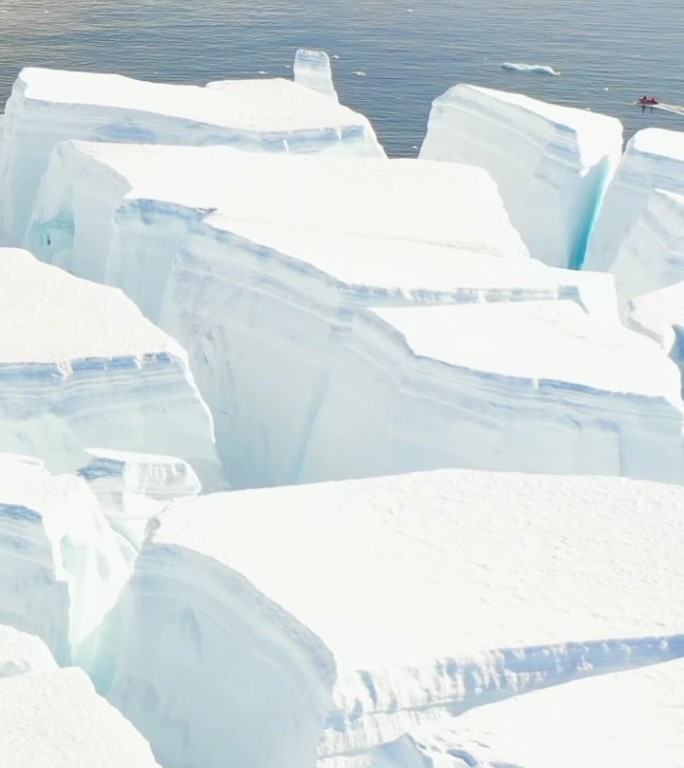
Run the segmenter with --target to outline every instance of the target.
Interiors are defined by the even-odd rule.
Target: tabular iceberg
[[[150,741],[158,759],[171,768],[212,768],[224,765],[228,753],[235,768],[273,768],[312,765],[316,751],[322,760],[353,755],[391,741],[412,727],[520,693],[571,679],[668,660],[682,653],[684,564],[679,546],[684,532],[684,488],[608,478],[551,477],[445,471],[370,480],[218,494],[178,502],[162,516],[145,544],[133,576],[102,633],[105,656],[99,687]]]
[[[293,70],[294,81],[314,90],[337,101],[338,97],[333,82],[329,56],[325,52],[316,50],[298,49],[295,55]]]
[[[585,268],[594,270],[613,271],[625,299],[682,279],[684,275],[682,264],[682,233],[684,206],[681,197],[684,193],[684,135],[680,132],[649,128],[638,132],[630,139],[617,171],[609,186],[588,246]]]
[[[552,105],[517,94],[461,84],[452,88],[433,102],[426,136],[419,154],[421,158],[471,163],[485,168],[497,182],[513,224],[521,234],[532,256],[552,266],[575,267],[582,263],[587,240],[606,187],[619,162],[622,145],[622,127],[617,119],[576,109]]]
[[[660,768],[680,768],[684,752],[684,719],[681,706],[681,692],[684,686],[684,661],[677,660],[640,670],[608,674],[595,679],[572,682],[549,690],[536,692],[501,703],[485,706],[454,719],[449,725],[435,730],[425,729],[414,732],[358,758],[320,762],[317,768],[420,768],[428,765],[437,768],[497,768],[512,766],[516,768],[603,768],[610,766],[641,768],[646,765],[656,765]]]
[[[204,145],[229,144],[253,152],[312,152],[347,156],[384,157],[369,121],[365,117],[302,85],[282,79],[222,81],[220,88],[148,83],[116,75],[26,68],[19,75],[5,109],[0,160],[0,189],[2,193],[2,237],[5,244],[17,245],[21,241],[37,187],[54,143],[67,139],[79,139],[135,143]]]
[[[215,451],[211,417],[194,384],[185,353],[178,343],[152,325],[120,291],[81,280],[59,269],[43,264],[26,251],[0,249],[0,317],[3,329],[0,345],[0,451],[38,455],[53,472],[73,471],[84,464],[88,446],[167,454],[177,447],[210,487],[221,488],[221,471]]]
[[[118,285],[152,318],[186,347],[199,385],[215,416],[219,450],[232,485],[239,487],[344,477],[347,458],[355,465],[353,476],[462,464],[467,442],[448,437],[450,447],[424,451],[423,443],[431,443],[429,428],[420,426],[417,401],[391,390],[378,401],[372,399],[373,377],[394,380],[389,368],[367,373],[353,399],[373,402],[379,422],[390,425],[394,407],[418,424],[414,447],[382,453],[387,428],[383,426],[359,453],[349,440],[320,452],[327,441],[319,413],[330,419],[329,397],[351,356],[368,355],[400,361],[398,371],[414,370],[414,363],[394,332],[384,331],[359,353],[365,307],[484,302],[495,303],[571,299],[599,321],[595,332],[601,337],[603,324],[617,326],[614,293],[608,276],[551,269],[531,259],[506,215],[493,183],[482,170],[457,164],[420,161],[346,161],[249,155],[226,148],[150,148],[64,143],[56,149],[36,203],[27,242],[40,257],[89,278]],[[535,453],[528,456],[532,470],[639,472],[630,458],[619,467],[610,456],[618,452],[620,412],[614,409],[572,419],[569,405],[559,417],[573,435],[570,461],[551,450],[541,466]],[[483,439],[466,448],[473,453],[469,466],[517,468],[521,457],[493,434],[503,425],[489,408],[490,417],[476,429]],[[473,381],[452,379],[444,396],[456,410],[440,412],[457,432],[469,420],[475,391],[485,404],[491,394]],[[599,434],[601,418],[613,424],[608,442],[615,446],[601,458],[586,430]],[[502,412],[514,413],[509,379],[491,379],[503,399]],[[663,372],[663,395],[676,371],[653,354],[656,369]],[[679,447],[680,415],[675,404],[669,429]],[[340,407],[337,431],[349,410],[336,391],[335,408]],[[670,479],[672,462],[667,459],[655,477]],[[623,335],[638,356],[649,347]],[[633,391],[626,368],[619,391]],[[588,360],[575,345],[573,360],[583,366]],[[524,375],[536,380],[544,369],[531,366]],[[417,393],[421,377],[409,374]],[[443,339],[445,330],[433,325],[435,336]],[[525,430],[522,417],[518,421],[521,440]],[[361,454],[373,459],[363,468]],[[315,431],[318,449],[309,445]]]
[[[48,766],[68,766],[74,768],[160,768],[146,742],[124,717],[95,692],[85,673],[77,668],[40,673],[29,673],[6,679],[0,679],[0,764],[9,768],[44,768]]]

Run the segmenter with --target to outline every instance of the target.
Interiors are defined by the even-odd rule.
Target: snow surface
[[[365,117],[302,85],[282,79],[268,79],[223,81],[218,88],[143,82],[112,74],[25,68],[20,72],[6,106],[0,143],[0,179],[3,243],[17,245],[21,241],[39,182],[54,144],[64,139],[76,139],[153,144],[188,144],[195,145],[228,144],[253,152],[311,152],[348,156],[385,157],[369,122]]]
[[[76,668],[51,672],[29,673],[6,679],[0,679],[0,765],[7,768],[94,768],[159,768],[147,743],[125,718],[95,692],[85,673]]]
[[[683,609],[681,541],[684,534],[684,488],[600,477],[560,477],[444,471],[368,480],[218,494],[180,501],[164,514],[143,548],[135,573],[102,635],[110,657],[101,658],[99,683],[108,697],[149,739],[161,763],[188,768],[222,766],[228,753],[234,766],[310,766],[316,748],[320,758],[351,755],[391,741],[413,727],[527,691],[581,677],[663,661],[682,654]]]
[[[431,732],[429,728],[414,732],[357,757],[319,761],[318,768],[463,768],[497,768],[513,766],[517,768],[605,768],[609,766],[636,768],[653,765],[659,768],[681,768],[684,751],[684,714],[682,710],[682,691],[684,687],[684,660],[676,660],[634,671],[613,673],[589,680],[577,681],[476,709]]]
[[[51,672],[57,669],[57,664],[45,643],[38,637],[19,631],[13,627],[0,624],[0,679],[30,672]]]
[[[45,642],[59,663],[87,663],[93,648],[92,637],[103,617],[116,601],[123,584],[130,575],[130,567],[98,506],[97,500],[84,481],[72,475],[52,475],[38,462],[0,454],[0,622],[37,636]]]
[[[684,192],[684,134],[678,131],[649,128],[638,132],[630,139],[617,171],[609,186],[588,246],[585,268],[595,270],[614,271],[626,297],[665,286],[665,280],[673,281],[670,274],[674,269],[682,280],[681,257],[682,208],[681,196]],[[672,249],[673,263],[668,264]],[[643,281],[644,289],[638,290]]]
[[[622,125],[614,118],[577,109],[556,106],[516,94],[463,84],[451,88],[433,102],[426,135],[420,153],[420,158],[471,163],[487,170],[497,183],[513,224],[521,234],[532,256],[552,266],[577,266],[582,263],[587,239],[606,186],[619,161],[622,147]]]
[[[532,450],[521,453],[514,437],[511,451],[495,432],[510,430],[521,382],[491,381],[503,400],[498,414],[489,405],[491,394],[477,372],[461,371],[439,396],[451,405],[434,418],[455,431],[427,451],[432,427],[420,427],[424,369],[391,327],[382,326],[368,345],[364,329],[373,319],[358,317],[360,308],[465,303],[499,303],[570,299],[596,319],[597,344],[591,343],[592,323],[583,323],[583,341],[572,346],[563,372],[598,358],[604,324],[617,326],[616,306],[610,276],[551,269],[531,259],[508,221],[493,183],[482,170],[457,164],[420,161],[352,161],[248,155],[228,148],[174,148],[64,143],[56,149],[38,199],[27,241],[40,257],[89,278],[119,285],[151,317],[185,346],[200,388],[215,417],[220,455],[232,486],[243,487],[461,465],[489,468],[651,474],[659,449],[644,470],[613,460],[621,441],[615,435],[623,418],[611,408],[607,451],[592,448],[592,432],[606,434],[605,411],[574,417],[571,406],[562,406],[560,434],[570,431],[570,457],[560,458],[551,434],[559,426],[549,426],[541,459]],[[364,368],[350,404],[343,403],[330,434],[344,432],[348,412],[355,421],[364,401],[377,430],[375,437],[349,431],[335,448],[318,418],[332,391],[341,405],[335,377],[358,376],[358,356],[374,358],[377,346],[380,370]],[[623,340],[636,355],[636,383],[622,363],[616,368],[610,391],[638,392],[644,353],[664,378],[649,392],[657,397],[679,392],[675,368],[616,328],[605,332]],[[555,375],[556,367],[529,360],[537,354],[531,346],[523,373],[528,379]],[[471,320],[490,323],[504,334],[507,315],[473,311]],[[680,461],[680,414],[675,403],[667,441],[675,440],[676,463]],[[665,459],[654,477],[671,479],[671,459]],[[489,412],[485,421],[472,413],[473,396]],[[373,392],[377,378],[388,384],[378,400]],[[601,372],[589,376],[589,385],[603,387]],[[512,428],[523,440],[525,416]],[[445,338],[444,329],[431,323],[436,339]],[[543,421],[543,395],[533,419]],[[417,425],[407,444],[401,430]],[[395,387],[398,374],[412,394]],[[400,428],[390,436],[395,408]],[[469,428],[467,441],[454,435]],[[465,322],[468,338],[479,338]],[[555,344],[545,333],[545,350]],[[578,395],[586,412],[586,394]],[[527,389],[536,398],[536,384]]]
[[[293,70],[294,81],[337,101],[338,97],[333,83],[330,59],[325,52],[316,50],[298,49],[295,55]]]
[[[16,249],[0,249],[0,379],[0,451],[31,454],[40,457],[53,472],[72,471],[85,463],[85,449],[91,445],[148,452],[171,453],[176,447],[212,488],[220,487],[221,470],[215,452],[211,417],[198,392],[188,367],[186,354],[179,344],[143,317],[137,307],[118,290],[89,283],[37,260],[30,253]]]

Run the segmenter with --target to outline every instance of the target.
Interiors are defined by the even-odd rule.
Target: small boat
[[[646,96],[642,96],[644,97],[639,98],[637,102],[638,104],[643,105],[651,106],[656,105],[659,103],[655,98]]]

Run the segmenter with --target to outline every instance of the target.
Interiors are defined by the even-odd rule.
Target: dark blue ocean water
[[[643,113],[631,103],[646,93],[673,104],[684,104],[684,4],[679,0],[393,0],[201,0],[0,0],[0,99],[3,103],[21,66],[34,65],[117,72],[144,79],[196,83],[231,77],[288,76],[296,47],[322,48],[333,56],[334,75],[342,101],[368,115],[391,155],[414,155],[424,134],[431,100],[458,81],[523,92],[556,103],[602,111],[622,119],[628,135],[651,124],[684,131],[684,117],[657,111]],[[559,78],[502,71],[504,61],[549,64],[562,73]]]

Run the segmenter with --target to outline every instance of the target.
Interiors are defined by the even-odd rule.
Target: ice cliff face
[[[606,187],[619,161],[622,144],[622,126],[617,119],[581,110],[555,106],[520,95],[461,84],[452,88],[433,102],[426,136],[420,152],[420,158],[472,163],[487,170],[497,183],[513,224],[521,234],[533,257],[556,267],[580,266],[584,256],[587,240]]]
[[[346,161],[249,155],[226,148],[133,148],[109,145],[63,144],[56,149],[35,207],[27,242],[40,257],[86,277],[120,286],[151,317],[185,346],[201,391],[215,414],[220,455],[233,486],[251,486],[367,475],[449,465],[562,472],[603,472],[672,480],[681,476],[681,420],[676,368],[632,335],[618,330],[610,277],[550,269],[531,259],[507,219],[493,184],[482,170],[457,164],[416,161]],[[538,332],[535,316],[568,340],[576,331],[562,329],[565,322],[547,302],[567,298],[582,311],[565,313],[583,341],[570,343],[564,368],[543,361],[558,355],[552,335],[542,332],[536,352],[521,354]],[[413,312],[418,305],[470,304],[514,304],[507,315],[486,311]],[[473,362],[461,342],[483,321],[492,351]],[[449,347],[422,353],[404,340],[413,323]],[[635,446],[643,406],[653,417],[647,440],[654,459]],[[518,349],[526,363],[512,371],[496,368],[495,356],[506,345],[509,358]],[[367,308],[403,307],[401,328]],[[519,442],[528,438],[526,419],[531,419],[534,450],[520,452]],[[513,407],[523,391],[529,408],[524,419]],[[506,330],[509,321],[523,323],[525,335],[515,337]],[[608,382],[602,358],[621,372]],[[426,401],[420,391],[432,387],[439,398]],[[652,382],[643,389],[643,369],[652,371]],[[602,357],[603,347],[613,348],[615,357]],[[474,418],[472,405],[477,402],[484,412]],[[429,437],[436,423],[439,440]]]
[[[416,726],[547,685],[671,659],[682,653],[683,606],[681,593],[684,490],[678,487],[606,478],[570,478],[448,471],[360,481],[218,494],[178,502],[162,516],[146,542],[132,578],[101,635],[109,655],[93,666],[101,689],[150,741],[159,760],[169,768],[222,767],[228,753],[235,768],[311,765],[316,751],[323,765],[343,766],[345,759],[390,742]]]
[[[115,75],[27,68],[20,72],[6,106],[0,143],[0,188],[3,200],[2,237],[5,244],[18,245],[23,236],[37,187],[54,144],[60,140],[77,139],[153,144],[232,145],[247,151],[290,153],[310,152],[348,156],[383,157],[384,153],[365,117],[302,85],[281,79],[263,80],[225,81],[217,88],[146,83]]]
[[[576,682],[473,710],[441,727],[418,730],[361,756],[320,762],[317,768],[462,768],[469,766],[496,768],[511,766],[518,768],[562,768],[619,766],[623,768],[639,768],[652,763],[665,768],[679,768],[684,750],[684,723],[681,713],[681,691],[684,684],[684,662],[677,660],[640,670],[610,674],[593,679]]]
[[[590,241],[585,265],[587,269],[609,271],[615,275],[619,296],[623,305],[636,295],[662,288],[684,279],[684,239],[683,235],[684,205],[684,136],[679,132],[650,128],[635,134],[629,142],[616,174],[609,187]]]
[[[84,464],[86,448],[93,445],[114,449],[166,453],[175,445],[210,486],[221,487],[221,472],[215,452],[211,417],[188,370],[185,353],[176,342],[153,326],[121,292],[81,280],[56,268],[41,263],[24,250],[4,249],[0,251],[0,314],[3,330],[0,345],[0,451],[37,455],[55,472],[71,471]]]

